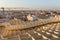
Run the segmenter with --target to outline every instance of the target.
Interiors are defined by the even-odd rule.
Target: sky
[[[15,8],[25,8],[38,9],[60,9],[60,0],[0,0],[0,7],[4,7]]]

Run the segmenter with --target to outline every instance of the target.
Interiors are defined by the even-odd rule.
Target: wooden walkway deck
[[[52,24],[47,24],[42,26],[34,27],[36,28],[31,28],[23,30],[15,30],[11,31],[5,30],[3,32],[3,28],[2,31],[0,27],[1,34],[0,36],[0,40],[60,40],[60,23],[50,23]],[[45,28],[41,30],[41,27]]]

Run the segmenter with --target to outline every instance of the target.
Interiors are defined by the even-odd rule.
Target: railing
[[[12,20],[16,23],[11,22],[9,23],[5,23],[6,25],[5,24],[6,29],[11,30],[24,29],[34,27],[39,26],[50,23],[56,22],[60,22],[60,17],[59,16],[57,17],[52,17],[48,19],[38,19],[38,21],[32,22],[26,22],[18,20],[14,20],[16,21]],[[19,25],[18,23],[19,21]],[[3,23],[2,22],[2,24],[3,24]],[[13,24],[12,25],[12,23],[13,23]]]

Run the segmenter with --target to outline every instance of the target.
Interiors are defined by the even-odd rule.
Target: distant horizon
[[[60,10],[58,7],[58,9],[54,8],[49,9],[47,8],[42,8],[44,9],[39,8],[35,9],[33,8],[29,8],[17,7],[0,7],[0,11],[2,8],[9,10],[11,9],[20,10]]]

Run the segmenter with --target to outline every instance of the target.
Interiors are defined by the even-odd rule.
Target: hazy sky
[[[60,0],[0,0],[0,7],[18,7],[23,8],[27,8],[40,9],[60,9]]]

